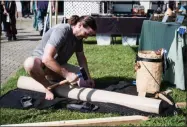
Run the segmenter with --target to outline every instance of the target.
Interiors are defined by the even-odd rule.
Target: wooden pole
[[[178,102],[174,105],[176,105],[176,107],[181,108],[187,108],[187,102]]]
[[[55,5],[55,26],[58,22],[58,0],[56,0]]]
[[[49,14],[50,20],[49,18],[50,22],[49,25],[51,26],[49,26],[51,29],[52,25],[52,3],[51,2],[53,1],[49,1],[49,8],[50,6],[49,10]]]
[[[69,84],[64,84],[64,85],[56,87],[53,89],[56,95],[57,94],[59,96],[73,99],[85,101],[90,102],[98,102],[111,103],[119,105],[128,107],[142,111],[147,112],[159,114],[162,107],[161,102],[161,100],[150,98],[143,97],[120,93],[103,90],[88,88],[81,87],[68,85]],[[41,84],[35,80],[33,78],[24,76],[20,76],[17,84],[18,88],[36,91],[44,92],[45,90],[42,84]]]
[[[128,116],[112,117],[102,118],[86,119],[74,120],[58,121],[47,122],[31,123],[17,124],[1,125],[4,126],[116,126],[122,124],[128,124],[126,123],[136,124],[142,121],[144,121],[148,120],[148,117],[137,115],[133,115],[135,116]]]
[[[51,7],[50,9],[51,5],[50,7],[50,2],[49,2],[47,10],[47,14],[44,22],[44,27],[42,36],[45,34],[47,27],[48,24],[46,23],[48,23],[50,19],[49,20],[50,15],[50,11]],[[49,25],[48,27],[50,27]]]

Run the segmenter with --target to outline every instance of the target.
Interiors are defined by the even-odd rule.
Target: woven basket
[[[136,78],[137,91],[139,94],[139,96],[145,96],[146,93],[150,93],[153,94],[160,91],[161,78],[162,74],[162,57],[161,53],[159,54],[157,54],[153,51],[139,51],[138,54],[138,58],[142,58],[141,59],[137,59],[137,61],[136,65],[138,65],[137,73]],[[151,62],[146,61],[146,60],[150,60]]]

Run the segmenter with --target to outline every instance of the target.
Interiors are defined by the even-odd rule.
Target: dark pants
[[[6,15],[2,14],[0,14],[0,18],[1,18],[0,20],[0,24],[4,23],[3,24],[3,29],[1,25],[0,25],[0,30],[2,31],[6,31]]]
[[[29,16],[30,14],[30,1],[21,1],[22,7],[22,17],[27,16],[25,15]]]
[[[10,22],[6,22],[7,30],[7,35],[10,40],[11,38],[16,36],[17,32],[16,25],[16,19],[15,15],[10,15]]]
[[[40,9],[42,10],[37,10],[37,15],[38,27],[39,31],[42,31],[44,28],[44,19],[47,14],[47,10],[46,9],[44,10]],[[50,28],[49,27],[49,22],[48,20],[46,29]]]

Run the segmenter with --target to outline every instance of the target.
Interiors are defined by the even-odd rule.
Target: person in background
[[[21,0],[22,10],[22,17],[26,18],[28,18],[26,17],[31,18],[30,13],[30,1],[26,0]]]
[[[1,35],[3,30],[4,31],[7,37],[6,30],[6,15],[4,13],[4,7],[3,6],[4,0],[2,0],[0,4],[0,20],[1,18],[0,23],[0,33]]]
[[[167,10],[166,9],[165,15],[172,16],[174,16],[175,15],[174,11],[175,7],[175,2],[173,1],[169,1],[169,4]]]
[[[38,31],[38,27],[37,14],[37,5],[35,0],[32,0],[32,12],[34,16],[33,19],[34,17],[33,24],[33,28],[37,29],[35,30]]]
[[[3,21],[3,11],[4,13],[2,2],[0,4],[0,37],[2,33],[2,27],[3,23],[2,25]]]
[[[163,12],[163,8],[164,2],[162,1],[157,1],[157,6],[158,6],[156,11],[157,11],[158,14],[161,14]]]
[[[183,5],[180,4],[182,3],[178,3],[178,12],[185,15],[187,14],[186,10]]]
[[[94,18],[90,16],[77,17],[72,19],[70,23],[70,19],[69,21],[70,24],[60,24],[56,25],[48,30],[44,35],[42,38],[41,43],[37,46],[33,52],[31,57],[27,58],[24,63],[24,67],[27,73],[33,78],[37,81],[41,83],[46,89],[46,99],[51,100],[54,98],[53,92],[47,89],[50,85],[50,81],[60,81],[65,79],[69,81],[69,83],[73,84],[77,83],[79,86],[84,87],[93,87],[96,85],[95,84],[89,72],[89,71],[86,58],[84,52],[82,39],[95,34],[97,29],[96,22]],[[78,78],[79,68],[79,67],[69,64],[68,65],[68,61],[75,52],[79,66],[84,68],[86,73],[87,73],[88,78],[86,81],[82,78]]]
[[[157,14],[161,14],[162,11],[160,6],[158,6],[158,8],[156,10]]]
[[[3,4],[4,13],[6,16],[6,29],[8,40],[9,41],[11,41],[13,38],[13,40],[17,40],[16,36],[17,32],[16,25],[16,17],[18,17],[17,8],[15,1],[4,1]]]
[[[37,3],[37,15],[38,27],[40,36],[44,35],[43,34],[44,27],[44,19],[47,14],[48,6],[49,1],[36,1]],[[48,22],[46,24],[46,31],[44,31],[45,33],[49,28],[49,19]],[[54,3],[52,0],[52,12],[56,11],[55,10],[54,7]]]

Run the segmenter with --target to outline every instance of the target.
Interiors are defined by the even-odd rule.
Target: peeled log
[[[54,92],[58,95],[60,96],[78,100],[93,102],[98,102],[111,103],[120,105],[135,109],[140,110],[146,112],[159,114],[160,106],[162,105],[160,105],[162,101],[157,99],[148,98],[144,97],[131,95],[114,92],[107,91],[103,90],[88,88],[83,88],[76,86],[72,86],[65,84],[66,85],[59,86],[54,89]],[[40,92],[44,92],[46,90],[45,89],[42,84],[41,84],[35,80],[33,78],[24,76],[20,76],[17,84],[18,88],[36,91]],[[37,89],[38,87],[38,91]]]

